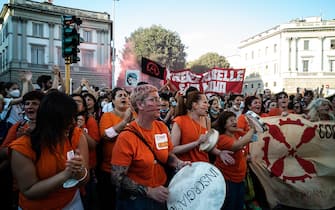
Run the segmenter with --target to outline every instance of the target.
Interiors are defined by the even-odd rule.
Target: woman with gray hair
[[[325,120],[331,120],[331,121],[335,120],[335,115],[334,117],[333,109],[334,109],[331,103],[328,99],[322,98],[319,98],[315,99],[309,104],[307,108],[308,112],[308,119],[313,122]]]
[[[167,126],[161,121],[155,120],[160,117],[160,99],[157,88],[148,84],[135,87],[130,97],[132,106],[137,113],[136,119],[128,124],[126,128],[119,135],[113,149],[111,164],[112,164],[112,180],[116,187],[118,195],[117,206],[117,210],[156,210],[165,209],[165,203],[168,197],[168,189],[164,186],[167,180],[167,176],[164,170],[164,165],[178,169],[190,163],[189,161],[180,161],[172,152],[173,146]]]

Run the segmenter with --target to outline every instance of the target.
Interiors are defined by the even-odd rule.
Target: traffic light
[[[78,32],[78,26],[83,22],[79,19],[81,18],[76,18],[76,16],[67,15],[62,17],[63,22],[62,35],[62,54],[63,58],[70,58],[70,63],[78,63],[76,62],[81,60],[80,59],[77,54],[77,53],[81,52],[80,51],[78,47],[80,44],[80,35]]]

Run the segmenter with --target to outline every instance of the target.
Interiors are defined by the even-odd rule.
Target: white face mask
[[[101,104],[102,109],[107,103],[108,105],[108,102],[106,101],[102,101]]]
[[[9,92],[10,96],[14,97],[15,98],[21,97],[20,96],[20,90],[18,89],[14,90],[13,90]]]

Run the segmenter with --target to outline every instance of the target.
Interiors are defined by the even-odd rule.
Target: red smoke
[[[120,65],[121,71],[116,83],[117,87],[125,87],[125,79],[126,71],[130,69],[133,70],[139,70],[140,72],[140,77],[139,81],[144,81],[157,87],[160,88],[162,84],[162,81],[158,79],[145,74],[141,73],[141,65],[137,62],[137,57],[134,51],[134,46],[131,41],[130,43],[129,41],[124,45],[124,49],[122,53],[122,58],[120,61]]]

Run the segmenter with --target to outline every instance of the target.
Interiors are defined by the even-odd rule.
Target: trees
[[[126,42],[124,48],[122,52],[121,67],[121,71],[120,76],[117,83],[118,86],[124,86],[124,81],[125,71],[128,69],[140,69],[141,63],[141,58],[145,57],[155,61],[163,66],[168,67],[172,70],[179,69],[184,69],[186,65],[186,58],[185,47],[182,43],[179,35],[175,32],[170,31],[161,27],[161,26],[154,25],[149,28],[140,28],[131,33],[130,37],[126,37]],[[161,82],[159,80],[151,77],[149,78],[147,75],[141,74],[141,81],[150,81],[151,84],[157,85]]]
[[[159,63],[164,66],[168,66],[172,69],[178,69],[185,68],[186,60],[185,46],[182,43],[179,35],[175,32],[170,31],[161,27],[161,26],[154,25],[149,28],[140,28],[133,32],[130,36],[126,41],[134,43],[134,51],[137,57],[137,60],[140,62],[142,56],[153,60]]]
[[[198,59],[187,64],[187,68],[193,69],[192,70],[193,72],[198,73],[203,73],[209,69],[214,67],[223,68],[229,68],[230,65],[224,56],[220,56],[218,53],[210,52],[203,55]]]

